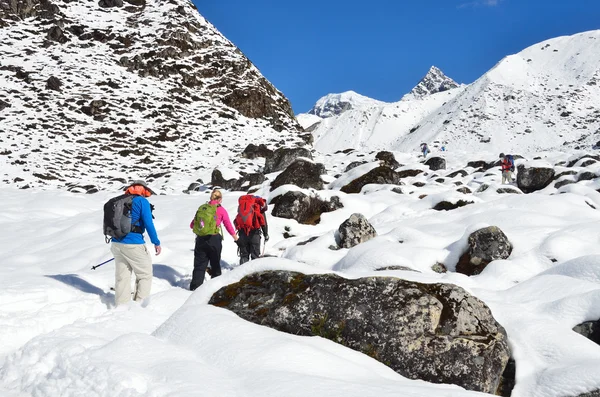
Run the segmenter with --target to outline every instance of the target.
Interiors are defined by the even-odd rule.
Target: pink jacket
[[[216,214],[217,218],[216,223],[217,227],[221,226],[221,224],[224,224],[225,228],[230,235],[233,236],[235,235],[235,230],[233,227],[228,214],[226,210],[223,206],[218,206]],[[219,203],[213,200],[208,203],[212,205],[216,205]],[[193,219],[190,224],[190,228],[193,229],[195,220]]]

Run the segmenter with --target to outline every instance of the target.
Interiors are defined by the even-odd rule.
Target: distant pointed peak
[[[459,85],[455,81],[444,74],[441,69],[433,65],[432,65],[425,76],[420,81],[410,92],[409,95],[415,98],[422,98],[426,96],[440,92],[446,91],[453,88],[457,88]]]

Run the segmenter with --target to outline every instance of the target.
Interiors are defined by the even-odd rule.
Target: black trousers
[[[239,234],[238,245],[240,253],[240,264],[247,263],[250,259],[256,259],[260,257],[260,253],[261,235],[259,229],[251,231],[248,235],[242,230],[239,230]]]
[[[211,273],[211,277],[216,277],[221,275],[221,268],[220,263],[222,247],[222,237],[219,233],[214,235],[196,237],[194,253],[194,269],[190,286],[190,290],[194,290],[203,284],[207,267],[210,261]]]

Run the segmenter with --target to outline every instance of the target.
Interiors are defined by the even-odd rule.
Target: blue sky
[[[471,83],[504,57],[545,39],[600,28],[600,0],[373,0],[367,1],[343,0],[212,0],[206,1],[194,0],[201,14],[240,49],[260,70],[264,76],[289,98],[296,113],[307,112],[322,95],[352,90],[373,98],[389,102],[398,100],[418,82],[433,64],[459,83]]]

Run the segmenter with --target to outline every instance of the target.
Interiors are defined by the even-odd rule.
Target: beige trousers
[[[111,245],[111,251],[115,259],[115,302],[117,306],[131,301],[131,272],[134,271],[136,278],[134,300],[141,301],[150,295],[153,274],[152,261],[148,251],[144,244],[125,244],[113,242]]]
[[[509,183],[513,182],[512,181],[512,171],[502,171],[502,184]]]

